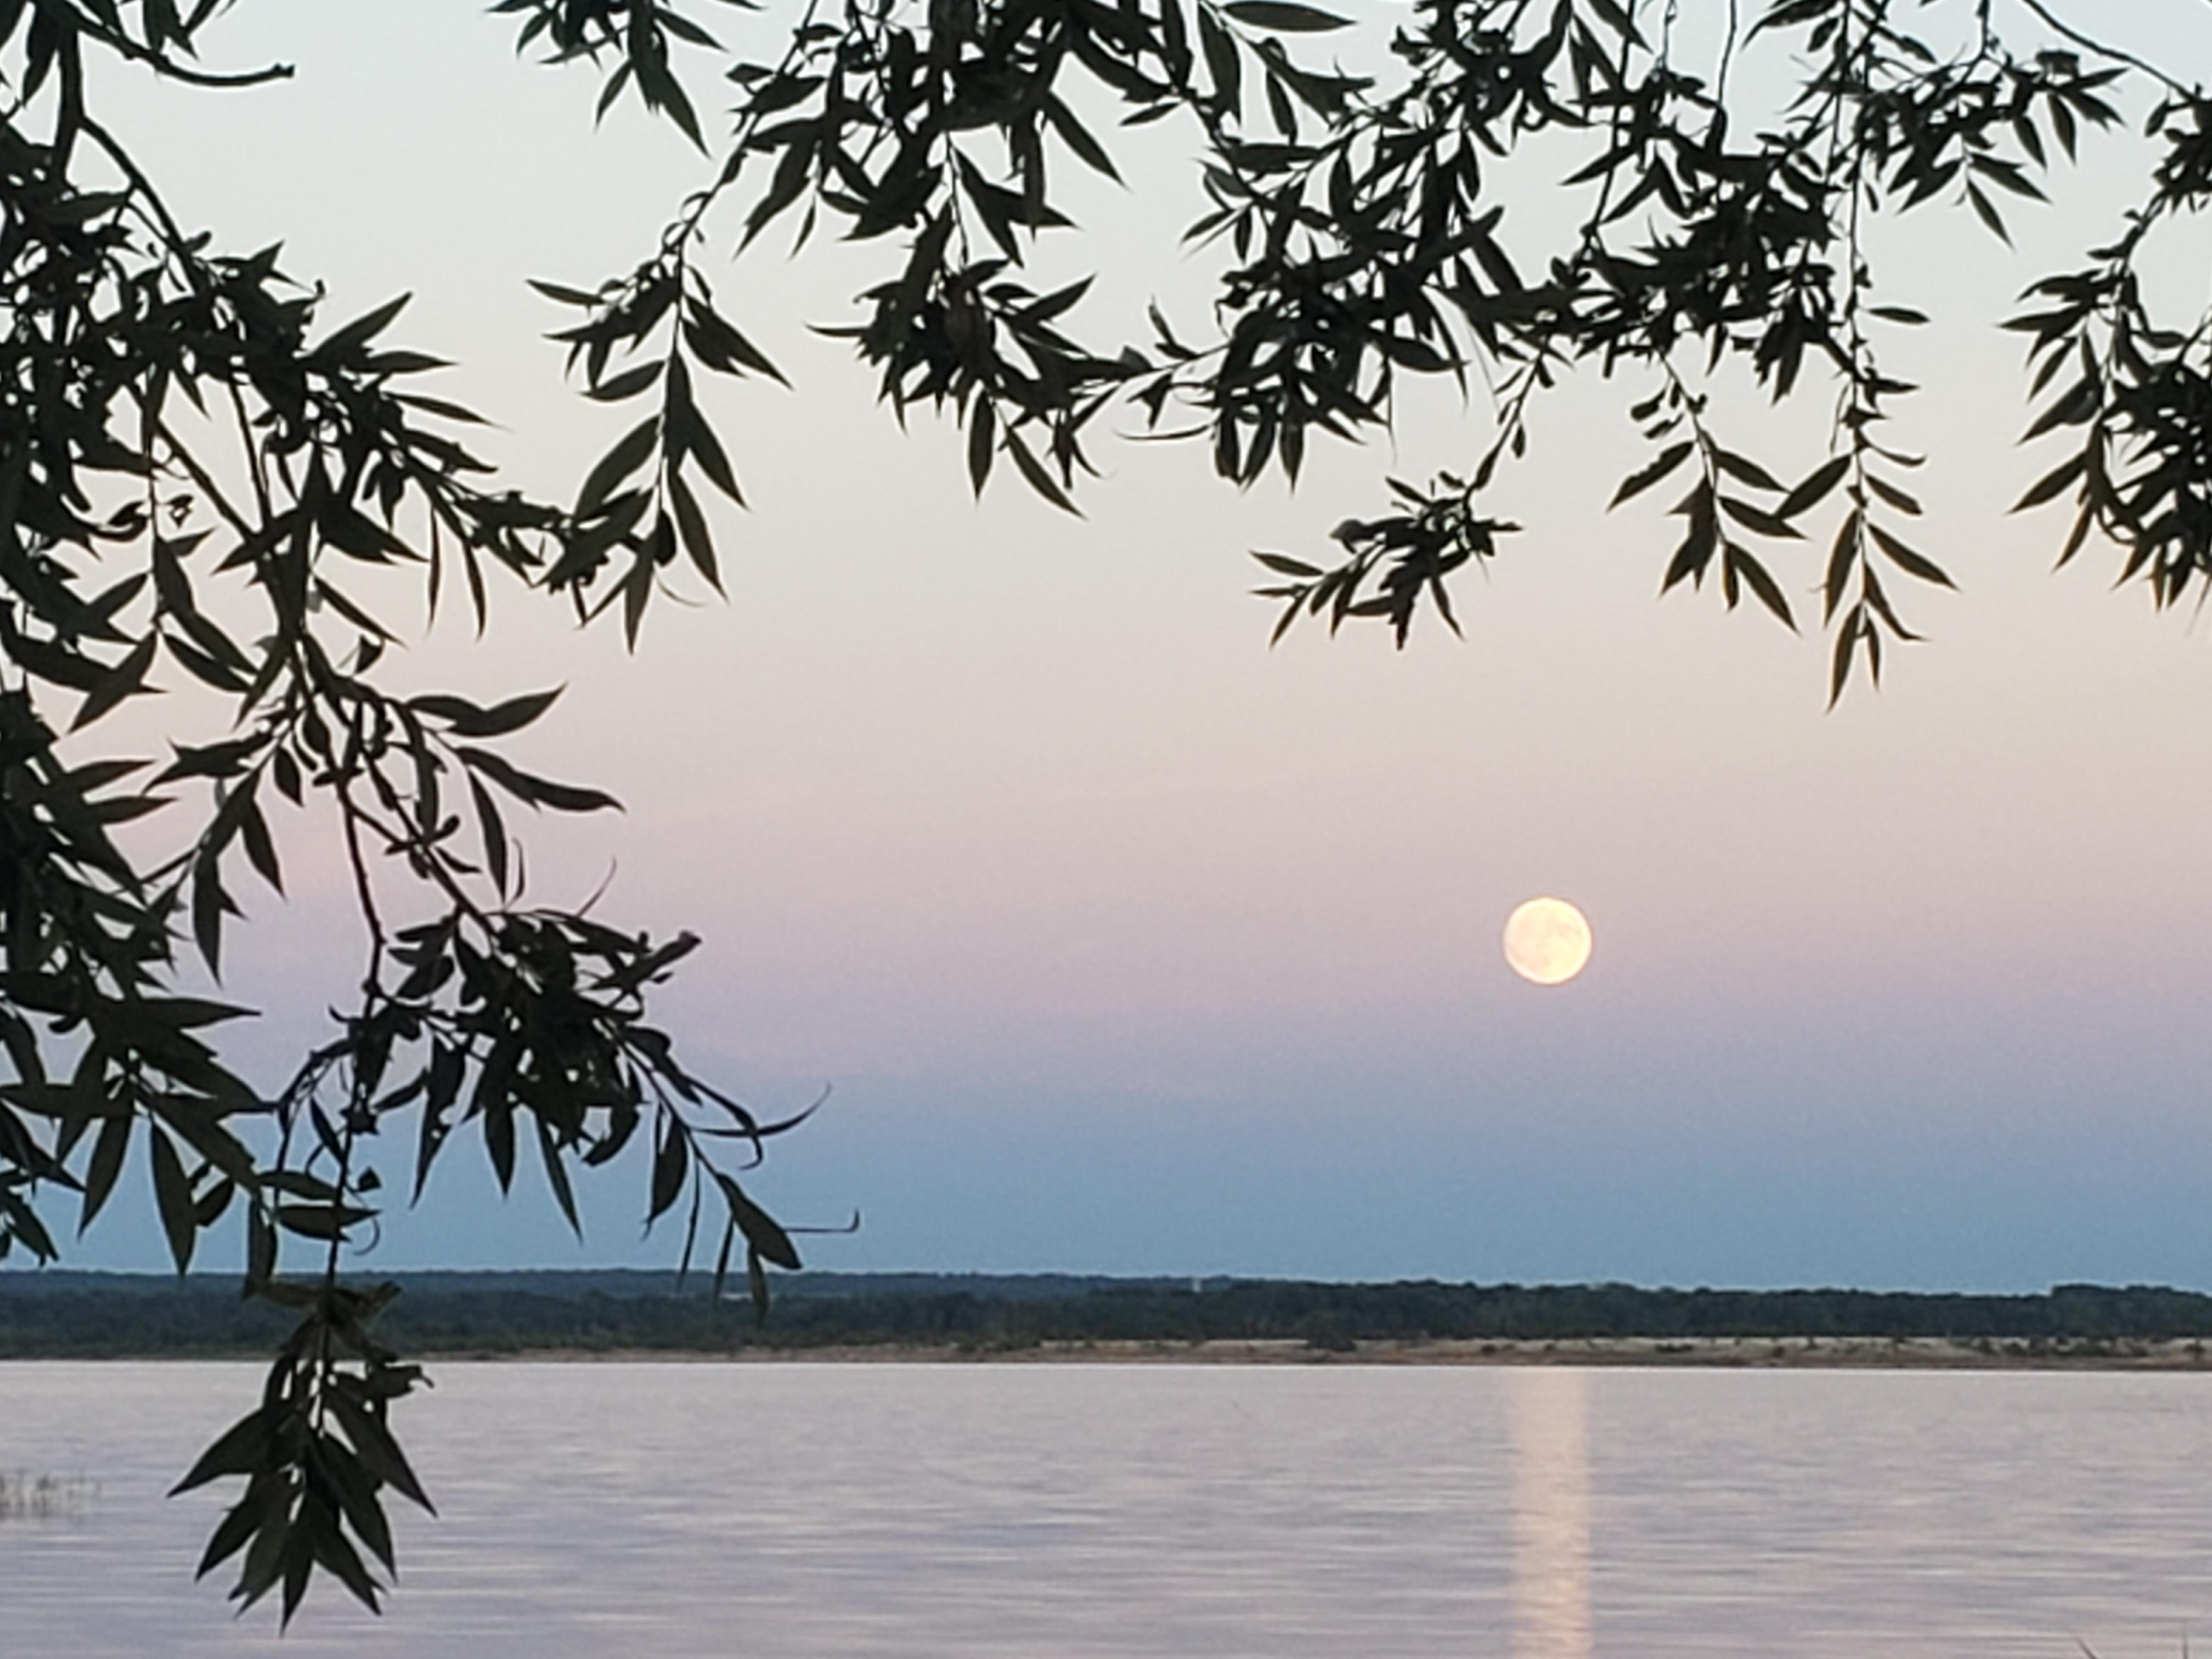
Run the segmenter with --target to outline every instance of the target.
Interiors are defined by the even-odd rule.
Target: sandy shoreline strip
[[[962,1364],[1101,1364],[1312,1365],[1548,1365],[1748,1369],[2048,1370],[2185,1371],[2212,1370],[2212,1346],[2201,1340],[2085,1340],[1750,1337],[1690,1340],[1632,1338],[1531,1340],[1367,1341],[1346,1349],[1321,1348],[1300,1340],[1258,1340],[1048,1342],[1028,1346],[889,1344],[744,1348],[713,1352],[626,1349],[538,1349],[520,1352],[454,1350],[416,1355],[427,1364],[455,1360],[495,1360],[518,1363]]]

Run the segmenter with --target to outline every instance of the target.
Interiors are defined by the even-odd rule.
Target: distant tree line
[[[1302,1341],[1325,1350],[1369,1341],[1917,1338],[2050,1345],[2187,1340],[2212,1336],[2212,1296],[2160,1287],[2066,1285],[2037,1295],[1933,1294],[1824,1289],[1773,1291],[1647,1289],[1614,1284],[1528,1286],[1420,1281],[1373,1284],[1259,1280],[1120,1280],[1052,1277],[802,1274],[764,1324],[746,1308],[679,1294],[672,1273],[571,1273],[411,1275],[385,1318],[387,1330],[415,1352],[520,1352],[551,1350],[708,1352],[885,1345],[953,1346],[988,1351],[1080,1342]],[[239,1297],[229,1279],[80,1273],[0,1276],[0,1358],[241,1356],[263,1352],[284,1328],[282,1310]]]

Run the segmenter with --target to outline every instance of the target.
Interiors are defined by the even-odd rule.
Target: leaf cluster
[[[574,1224],[574,1170],[609,1162],[641,1128],[686,1149],[695,1198],[712,1196],[765,1304],[765,1266],[797,1267],[792,1241],[731,1174],[798,1119],[767,1123],[685,1068],[646,1002],[697,939],[659,941],[530,897],[515,812],[592,813],[617,805],[604,791],[543,775],[517,752],[558,690],[491,701],[394,686],[396,629],[376,612],[395,573],[416,578],[431,612],[457,586],[481,628],[495,580],[562,594],[589,617],[622,599],[630,632],[679,538],[710,580],[713,553],[688,476],[737,493],[727,459],[688,396],[685,357],[661,366],[659,411],[563,506],[495,488],[465,439],[473,413],[419,387],[442,363],[393,339],[404,295],[333,325],[318,288],[289,274],[277,249],[233,254],[181,225],[143,163],[92,111],[90,63],[103,54],[194,85],[248,85],[285,70],[206,71],[197,48],[216,5],[0,0],[0,61],[12,84],[0,118],[0,1252],[56,1259],[55,1200],[72,1201],[80,1232],[100,1214],[132,1158],[142,1158],[177,1268],[227,1219],[245,1229],[246,1292],[298,1313],[258,1410],[218,1443],[184,1484],[240,1475],[247,1487],[212,1541],[203,1571],[243,1552],[237,1596],[249,1605],[280,1583],[288,1620],[318,1568],[375,1605],[368,1561],[393,1565],[380,1489],[422,1499],[385,1418],[420,1375],[365,1334],[380,1300],[340,1284],[343,1253],[374,1244],[386,1195],[370,1154],[402,1117],[412,1126],[415,1197],[453,1129],[471,1126],[505,1188],[520,1142],[533,1142],[557,1203]],[[288,846],[315,823],[335,830],[362,929],[362,974],[330,1000],[333,1030],[282,1090],[264,1093],[227,1064],[210,1030],[254,1011],[179,988],[196,972],[220,981],[249,884],[283,893]],[[723,372],[765,365],[681,276],[673,290],[640,285],[621,305],[677,319],[690,360]],[[167,692],[183,706],[165,759],[113,752],[105,723],[125,704]],[[587,333],[577,343],[605,401],[647,389],[605,374],[607,349]],[[319,1279],[285,1275],[285,1251],[305,1252]],[[659,459],[649,489],[630,480],[649,453]]]
[[[1717,61],[1693,65],[1675,42],[1672,8],[1567,0],[1548,6],[1499,3],[1423,4],[1395,42],[1404,76],[1395,90],[1357,99],[1315,143],[1271,149],[1255,164],[1209,174],[1218,209],[1198,229],[1231,232],[1248,259],[1223,284],[1228,343],[1219,357],[1190,354],[1176,391],[1209,416],[1223,472],[1252,477],[1275,451],[1295,474],[1303,426],[1343,434],[1389,422],[1401,375],[1480,374],[1495,395],[1497,430],[1469,474],[1478,490],[1528,449],[1531,405],[1577,366],[1650,376],[1654,388],[1629,411],[1652,453],[1614,492],[1616,506],[1687,467],[1691,483],[1668,510],[1682,527],[1662,590],[1713,574],[1731,608],[1747,593],[1790,628],[1796,620],[1773,558],[1808,535],[1803,520],[1834,496],[1842,500],[1817,592],[1833,636],[1832,701],[1861,661],[1879,678],[1884,641],[1917,638],[1893,606],[1887,575],[1950,586],[1943,567],[1914,545],[1907,523],[1922,507],[1904,477],[1921,459],[1884,437],[1895,401],[1916,388],[1884,370],[1873,326],[1924,324],[1924,312],[1878,297],[1868,228],[1875,216],[1955,199],[2006,236],[1992,194],[2038,202],[2054,151],[2072,156],[2081,128],[2116,119],[2106,91],[2123,68],[2086,69],[2078,52],[2000,38],[1983,7],[1972,45],[1942,55],[1880,0],[1784,0],[1728,36]],[[1832,442],[1793,482],[1713,428],[1708,381],[1734,363],[1778,404],[1796,394],[1814,364],[1835,388]],[[1584,204],[1571,246],[1516,252],[1502,185],[1525,149],[1550,159],[1565,146],[1586,156],[1557,180]],[[1795,66],[1798,90],[1771,115],[1729,90],[1738,58],[1756,49]],[[1419,564],[1424,506],[1399,489],[1403,504],[1369,530]],[[1376,606],[1402,643],[1404,607]],[[1358,553],[1330,575],[1362,575]],[[1443,591],[1409,568],[1407,586]]]
[[[234,1556],[241,1559],[230,1597],[247,1608],[281,1584],[282,1618],[289,1624],[318,1568],[332,1575],[373,1612],[383,1589],[369,1563],[396,1577],[395,1547],[381,1495],[390,1488],[431,1513],[435,1511],[388,1425],[389,1406],[426,1381],[419,1367],[405,1364],[368,1334],[368,1325],[398,1291],[389,1282],[365,1291],[334,1285],[307,1286],[272,1281],[266,1293],[305,1310],[270,1373],[261,1404],[217,1438],[173,1489],[173,1496],[227,1477],[244,1479],[244,1491],[210,1536],[198,1570],[202,1577]]]
[[[1070,509],[1099,416],[1130,406],[1152,435],[1205,440],[1224,478],[1297,477],[1315,434],[1353,441],[1390,425],[1406,377],[1444,376],[1492,401],[1492,430],[1464,466],[1396,498],[1328,564],[1262,591],[1304,614],[1382,618],[1403,644],[1419,595],[1442,609],[1447,591],[1436,503],[1497,488],[1500,465],[1527,454],[1539,396],[1578,369],[1644,379],[1631,417],[1651,448],[1615,501],[1689,469],[1662,590],[1713,579],[1729,605],[1747,595],[1792,629],[1795,543],[1829,549],[1807,579],[1831,637],[1830,700],[1862,669],[1878,681],[1887,645],[1917,639],[1896,599],[1899,582],[1951,586],[1945,565],[1918,545],[1917,453],[1889,435],[1913,385],[1886,367],[1886,332],[1929,320],[1875,266],[1875,222],[1937,205],[1967,211],[2000,240],[2090,133],[2118,126],[2130,88],[2155,89],[2148,129],[2165,147],[2128,236],[2036,296],[2038,352],[2094,334],[2082,369],[2028,435],[2079,426],[2111,453],[2078,456],[2050,494],[2081,483],[2087,514],[2166,599],[2200,557],[2189,471],[2202,331],[2133,315],[2135,252],[2153,227],[2195,211],[2212,186],[2212,131],[2199,93],[2033,0],[2005,12],[1980,0],[1772,0],[1696,44],[1667,0],[1419,0],[1392,33],[1389,73],[1352,74],[1318,56],[1354,19],[1301,3],[1194,0],[818,0],[783,25],[780,56],[727,52],[735,96],[726,141],[675,117],[720,162],[714,181],[685,204],[656,258],[624,283],[562,295],[597,307],[566,338],[575,348],[639,349],[686,286],[712,211],[726,200],[740,251],[780,222],[885,247],[884,275],[827,333],[850,342],[897,413],[927,404],[962,423],[976,489],[1003,456],[1045,498]],[[1060,155],[1109,179],[1120,172],[1090,112],[1115,106],[1127,127],[1176,121],[1191,142],[1208,204],[1186,235],[1224,258],[1206,330],[1150,312],[1142,339],[1108,349],[1074,333],[1087,280],[1040,291],[1024,276],[1040,238],[1075,229],[1055,181]],[[676,112],[655,29],[707,48],[712,37],[665,4],[508,0],[526,39],[608,64],[605,100],[653,81],[647,101]],[[1778,404],[1817,387],[1834,413],[1820,453],[1763,459],[1713,425],[1712,383],[1742,374]],[[1534,185],[1577,202],[1577,230],[1564,245],[1522,230],[1513,204]],[[642,426],[607,453],[615,472],[672,464]],[[679,385],[675,337],[619,386]]]

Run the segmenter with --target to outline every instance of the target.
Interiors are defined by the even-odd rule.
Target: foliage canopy
[[[598,72],[600,110],[635,97],[686,134],[712,168],[634,265],[600,282],[539,280],[583,396],[636,414],[563,503],[507,489],[467,447],[470,411],[415,388],[436,360],[392,341],[402,300],[331,327],[313,285],[178,222],[151,172],[90,104],[87,66],[103,57],[220,94],[289,72],[209,70],[198,55],[222,0],[0,0],[0,1249],[52,1259],[57,1205],[88,1224],[140,1147],[178,1267],[208,1229],[243,1216],[249,1293],[298,1311],[262,1401],[184,1479],[246,1480],[203,1565],[239,1560],[234,1596],[295,1607],[319,1566],[374,1607],[394,1558],[384,1490],[428,1503],[386,1419],[421,1375],[369,1332],[390,1291],[341,1281],[341,1249],[372,1237],[381,1195],[363,1143],[411,1129],[416,1192],[457,1127],[476,1134],[503,1187],[528,1146],[572,1219],[574,1174],[650,1139],[647,1218],[719,1210],[716,1287],[740,1242],[756,1300],[797,1250],[736,1177],[781,1130],[684,1067],[646,1000],[696,940],[655,940],[525,897],[509,815],[606,810],[607,794],[526,771],[501,745],[545,714],[556,694],[526,690],[495,703],[388,690],[379,667],[391,638],[362,585],[396,566],[481,617],[503,582],[619,618],[631,643],[665,586],[720,581],[709,501],[741,499],[736,466],[697,401],[702,376],[782,378],[716,295],[709,272],[775,230],[864,244],[880,271],[837,328],[898,412],[929,407],[960,423],[975,489],[1001,465],[1071,510],[1107,412],[1206,444],[1224,479],[1298,473],[1315,434],[1354,440],[1390,423],[1409,377],[1486,386],[1494,416],[1464,464],[1338,526],[1324,561],[1261,553],[1282,618],[1379,619],[1402,643],[1424,604],[1451,622],[1450,580],[1516,527],[1487,508],[1529,445],[1528,410],[1574,368],[1624,378],[1649,453],[1613,498],[1676,488],[1663,587],[1713,583],[1796,624],[1776,562],[1818,530],[1832,697],[1910,634],[1892,587],[1951,579],[1912,543],[1914,467],[1887,423],[1911,386],[1883,368],[1884,333],[1928,319],[1877,276],[1869,242],[1880,217],[1963,206],[1999,238],[2091,134],[2136,121],[2153,159],[2115,231],[2027,291],[2027,437],[2061,451],[2020,506],[2068,505],[2062,560],[2100,534],[2164,605],[2212,568],[2212,341],[2203,318],[2154,315],[2143,275],[2154,243],[2212,198],[2212,95],[2091,33],[2057,0],[1417,0],[1375,39],[1304,0],[815,0],[755,17],[742,0],[495,0],[526,53]],[[362,976],[287,1085],[265,1096],[229,1069],[211,1030],[249,1011],[179,989],[189,956],[219,972],[240,881],[283,884],[281,823],[305,812],[337,826],[363,927]],[[1065,170],[1119,176],[1108,119],[1180,131],[1208,204],[1188,235],[1224,251],[1210,314],[1086,322],[1087,282],[1041,289],[1030,272],[1040,242],[1072,237]],[[1711,388],[1728,373],[1833,410],[1820,453],[1763,462],[1720,431]],[[198,687],[230,724],[156,766],[104,747],[99,722],[161,678]],[[1531,185],[1567,192],[1577,227],[1565,241],[1524,234],[1512,202]],[[282,1272],[287,1238],[315,1270]]]

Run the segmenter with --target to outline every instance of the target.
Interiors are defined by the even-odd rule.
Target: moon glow
[[[1573,904],[1556,897],[1543,896],[1529,900],[1515,908],[1506,921],[1502,939],[1504,958],[1516,973],[1537,985],[1555,986],[1572,979],[1583,969],[1592,952],[1593,937],[1587,920]]]

